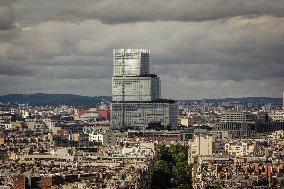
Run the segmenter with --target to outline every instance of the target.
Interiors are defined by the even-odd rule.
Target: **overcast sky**
[[[66,93],[92,96],[101,95],[111,95],[112,57],[112,48],[146,48],[151,50],[151,71],[161,76],[163,98],[186,99],[192,99],[230,97],[265,96],[279,97],[284,89],[284,0],[279,0],[0,0],[0,94],[17,93]]]

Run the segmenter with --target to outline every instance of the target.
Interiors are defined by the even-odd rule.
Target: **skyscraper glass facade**
[[[150,73],[150,68],[149,64],[150,56],[150,51],[146,49],[115,49],[113,52],[113,67],[112,90],[112,95],[113,99],[111,117],[112,125],[116,127],[125,127],[144,128],[151,124],[157,123],[166,126],[177,126],[177,104],[172,100],[162,100],[161,97],[160,78],[156,75]]]

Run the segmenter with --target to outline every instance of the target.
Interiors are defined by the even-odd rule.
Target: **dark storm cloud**
[[[139,1],[97,0],[19,0],[11,4],[9,0],[1,1],[0,6],[8,8],[11,12],[0,12],[0,24],[5,23],[0,31],[0,80],[2,93],[29,92],[72,93],[88,95],[111,95],[112,55],[112,48],[146,48],[151,50],[151,68],[153,72],[161,76],[163,97],[182,98],[190,97],[197,98],[240,96],[277,96],[284,87],[284,45],[283,41],[284,35],[284,2],[280,0],[252,0],[248,1],[234,0],[176,0]]]
[[[6,30],[10,29],[14,27],[15,17],[15,13],[13,8],[11,4],[12,3],[15,1],[11,0],[0,0],[0,30]]]
[[[16,8],[22,20],[30,23],[34,21],[40,22],[48,20],[67,20],[71,21],[91,19],[96,19],[106,23],[119,23],[151,21],[199,21],[212,20],[237,16],[267,15],[276,16],[284,16],[284,6],[282,0],[252,0],[248,1],[242,0],[180,0],[177,1],[171,0],[117,0],[99,0],[95,1],[91,0],[83,0],[79,1],[75,0],[63,0],[59,1],[55,0],[27,0],[25,1],[20,1],[16,4]]]
[[[77,94],[93,96],[111,94],[111,89],[108,85],[109,81],[102,79],[98,79],[94,80],[94,79],[87,80],[83,79],[84,80],[76,79],[69,79],[47,78],[41,79],[33,77],[8,76],[4,75],[0,75],[1,87],[1,94],[22,93],[39,93],[43,92],[48,93],[71,94]]]
[[[236,81],[236,82],[248,80],[248,79],[258,81],[265,79],[271,79],[276,77],[281,78],[284,74],[284,64],[280,64],[268,63],[259,64],[255,66],[245,65],[238,65],[235,62],[236,66],[221,65],[203,64],[201,65],[197,64],[181,65],[177,64],[171,66],[171,73],[167,69],[163,69],[163,66],[155,66],[154,69],[159,73],[167,77],[182,78],[190,80],[206,81],[211,80],[228,81],[226,80]]]
[[[121,23],[145,21],[197,21],[212,20],[230,17],[248,15],[263,15],[284,16],[284,6],[282,0],[271,0],[273,1],[257,0],[246,1],[242,0],[201,0],[203,1],[195,0],[181,0],[177,1],[161,0],[156,1],[148,0],[144,1],[134,0],[126,0],[122,1],[114,0],[108,0],[104,1],[99,1],[92,6],[84,7],[78,7],[74,6],[66,10],[69,11],[73,14],[87,18],[91,18],[98,19],[105,23]]]
[[[91,66],[82,66],[84,67],[72,66],[68,65],[68,68],[66,65],[62,66],[60,65],[56,65],[58,66],[46,66],[42,67],[34,66],[32,67],[37,68],[38,72],[38,77],[44,78],[48,78],[69,79],[107,79],[111,78],[112,74],[108,70],[111,69],[111,67],[101,66],[95,66],[97,67]]]
[[[24,66],[16,64],[17,63],[12,63],[8,64],[3,64],[0,67],[0,75],[9,76],[27,76],[29,77],[34,76],[36,71],[33,69],[29,67]]]

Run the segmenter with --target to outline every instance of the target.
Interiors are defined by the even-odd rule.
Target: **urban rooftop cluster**
[[[34,106],[24,103],[0,103],[0,188],[12,188],[16,189],[33,188],[61,188],[65,189],[74,188],[119,188],[123,189],[174,188],[283,188],[284,184],[284,109],[280,103],[274,104],[264,101],[254,103],[228,99],[221,102],[207,100],[195,101],[163,99],[161,93],[159,76],[150,72],[150,51],[143,49],[117,49],[113,51],[114,64],[112,84],[112,102],[104,101],[96,107],[89,108],[81,106],[60,105],[54,106]]]

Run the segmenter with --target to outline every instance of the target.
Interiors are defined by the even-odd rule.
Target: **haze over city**
[[[112,50],[116,48],[145,48],[151,50],[151,71],[160,75],[162,82],[162,96],[167,98],[184,99],[218,98],[227,97],[260,96],[280,97],[282,91],[284,87],[283,41],[284,33],[284,4],[282,0],[253,0],[249,1],[235,0],[206,0],[202,1],[188,0],[170,1],[162,0],[150,1],[126,0],[122,1],[112,0],[95,1],[87,0],[76,1],[72,0],[0,0],[0,94],[19,93],[61,93],[78,94],[91,96],[102,95],[111,95],[112,60]]]

